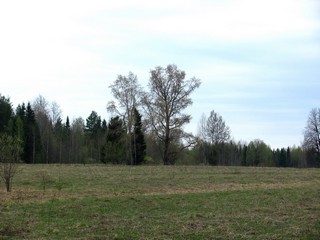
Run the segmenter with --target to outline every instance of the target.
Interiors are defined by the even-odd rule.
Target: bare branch
[[[182,127],[190,121],[191,117],[192,116],[182,113],[188,106],[192,104],[192,101],[190,96],[193,91],[200,86],[200,80],[195,78],[189,80],[185,80],[185,72],[180,70],[174,65],[169,65],[165,68],[157,67],[153,70],[151,70],[151,76],[148,85],[150,89],[149,93],[144,93],[143,100],[145,112],[149,119],[149,123],[162,144],[164,149],[163,158],[164,164],[170,164],[174,162],[172,158],[175,154],[170,150],[174,144],[181,144],[183,138],[186,137],[182,132]]]

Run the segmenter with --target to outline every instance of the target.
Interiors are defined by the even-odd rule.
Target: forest
[[[209,114],[209,118],[203,115],[199,122],[199,129],[196,135],[185,132],[183,127],[190,121],[191,116],[186,113],[186,108],[192,104],[191,94],[202,84],[198,78],[185,79],[185,72],[179,69],[174,65],[169,65],[165,68],[159,67],[152,69],[147,91],[143,89],[137,81],[137,76],[130,72],[127,76],[121,75],[109,86],[115,100],[107,103],[107,110],[111,115],[111,119],[102,119],[96,111],[90,112],[85,120],[81,117],[70,120],[68,116],[62,120],[62,110],[57,102],[48,102],[41,94],[32,101],[19,103],[15,110],[9,96],[0,95],[0,133],[11,137],[19,142],[21,150],[19,155],[22,162],[30,164],[43,163],[79,163],[83,164],[96,163],[137,165],[144,164],[218,165],[229,166],[259,166],[282,167],[320,167],[320,108],[311,110],[304,133],[304,141],[302,146],[285,147],[280,149],[272,149],[262,140],[256,139],[247,143],[231,141],[230,130],[220,114],[212,110]]]

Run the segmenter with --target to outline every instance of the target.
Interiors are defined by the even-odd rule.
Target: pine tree
[[[99,130],[101,130],[101,117],[94,111],[92,111],[90,115],[86,120],[86,131],[88,135],[92,138],[95,138]]]
[[[132,144],[131,143],[132,149],[132,153],[133,163],[134,165],[138,165],[144,162],[144,159],[146,155],[146,144],[144,135],[142,129],[142,123],[141,121],[142,117],[136,108],[134,110],[134,126],[133,133],[131,138]]]

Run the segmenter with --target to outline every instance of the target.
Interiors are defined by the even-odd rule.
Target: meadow
[[[101,165],[21,165],[19,172],[14,180],[12,192],[6,193],[2,188],[0,192],[0,239],[320,239],[320,169],[264,168],[242,167],[176,166],[140,166],[136,167]]]

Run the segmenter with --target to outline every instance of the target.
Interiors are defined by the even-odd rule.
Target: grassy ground
[[[163,166],[149,166],[137,167],[94,165],[25,165],[20,167],[21,171],[15,179],[12,193],[0,192],[0,239],[171,239],[320,239],[320,169],[296,169],[184,166],[167,167]]]

